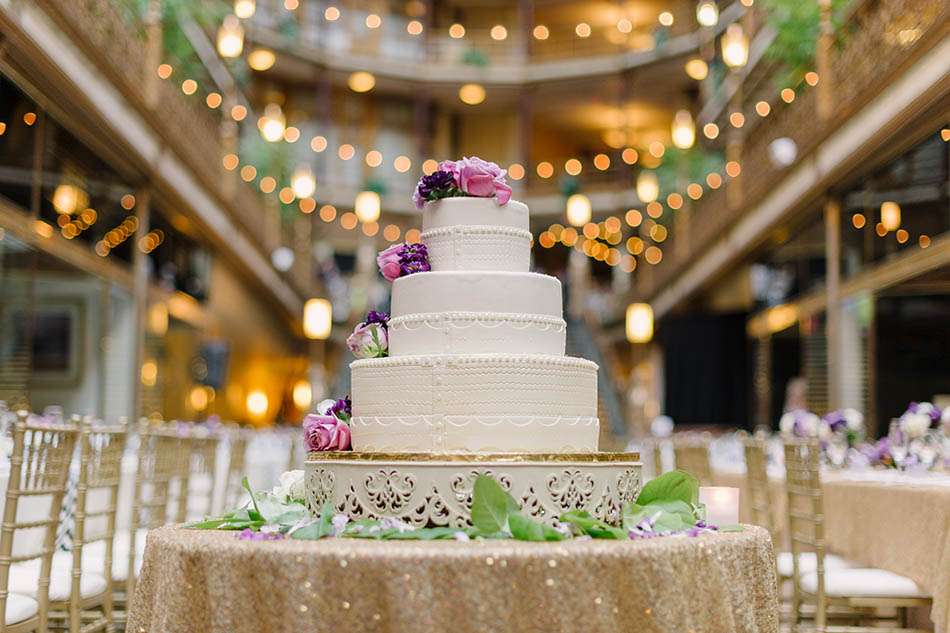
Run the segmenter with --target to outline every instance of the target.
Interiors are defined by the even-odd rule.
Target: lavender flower
[[[399,259],[401,276],[405,276],[413,273],[430,271],[431,267],[429,262],[427,249],[425,245],[420,242],[415,244],[406,244],[402,250]]]
[[[333,405],[329,408],[328,413],[341,420],[346,421],[350,419],[352,415],[352,405],[350,397],[346,396],[345,398],[336,400]]]
[[[376,323],[381,324],[383,328],[388,329],[388,322],[391,316],[387,313],[378,311],[369,311],[364,321],[364,324],[368,325]]]

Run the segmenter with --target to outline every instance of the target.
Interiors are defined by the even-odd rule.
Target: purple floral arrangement
[[[831,434],[846,438],[848,445],[852,447],[857,445],[863,438],[864,434],[864,417],[858,410],[848,408],[833,411],[828,413],[822,417],[821,422],[824,429],[828,429]],[[821,436],[825,434],[819,429],[819,435]]]
[[[306,447],[308,451],[336,451],[351,450],[351,434],[348,422],[352,416],[351,400],[347,397],[339,400],[324,400],[318,406],[318,413],[305,416],[303,423],[303,428]]]
[[[377,263],[381,274],[390,282],[400,277],[419,272],[425,272],[431,270],[426,246],[421,243],[410,244],[404,243],[391,246],[379,253],[377,257]]]
[[[425,203],[449,197],[494,197],[499,205],[507,204],[511,198],[512,190],[506,180],[507,171],[492,162],[475,157],[464,157],[456,161],[442,161],[435,172],[421,178],[413,194],[412,199],[417,208],[422,209]]]
[[[362,322],[357,325],[353,332],[347,339],[347,346],[356,357],[362,359],[384,357],[388,356],[388,328],[389,314],[382,312],[370,311]]]

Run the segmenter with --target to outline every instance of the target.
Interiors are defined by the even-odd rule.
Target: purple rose
[[[457,187],[455,176],[451,171],[444,171],[440,169],[427,176],[423,176],[420,180],[414,193],[412,199],[415,205],[418,209],[422,209],[425,202],[453,196],[461,195],[461,191]]]
[[[306,446],[308,451],[335,451],[349,450],[351,446],[351,435],[349,427],[345,422],[332,415],[326,415],[308,414],[303,421],[303,428]]]
[[[400,261],[400,252],[405,244],[396,244],[380,252],[377,257],[377,262],[380,272],[390,283],[400,276],[401,272]]]
[[[361,359],[383,357],[388,356],[388,339],[387,328],[379,322],[370,323],[361,321],[356,327],[353,332],[347,339],[346,343],[353,355]]]
[[[438,168],[452,174],[459,189],[469,196],[482,197],[495,197],[498,204],[504,205],[511,199],[512,191],[505,178],[507,172],[496,164],[476,157],[464,157],[458,161],[443,161]]]

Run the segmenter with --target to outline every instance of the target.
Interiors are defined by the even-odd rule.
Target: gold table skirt
[[[933,597],[932,620],[940,631],[950,633],[950,484],[935,482],[929,485],[927,481],[910,475],[895,476],[894,481],[862,480],[852,473],[822,472],[822,487],[824,496],[825,540],[830,551],[867,566],[884,569],[910,578]],[[780,532],[776,537],[777,546],[788,551],[785,511],[787,500],[783,479],[770,479],[771,498],[775,520]],[[748,485],[744,474],[714,472],[715,485],[740,487],[740,521],[751,522],[751,509],[747,507]]]
[[[337,633],[380,632],[523,633],[531,631],[560,632],[778,633],[778,619],[774,559],[770,538],[762,528],[748,527],[743,532],[687,537],[669,537],[627,542],[580,540],[557,543],[534,543],[511,541],[464,542],[384,542],[348,540],[244,542],[231,533],[166,527],[149,532],[141,576],[131,606],[128,630],[135,633]]]

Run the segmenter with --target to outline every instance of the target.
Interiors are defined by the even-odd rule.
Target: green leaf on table
[[[510,533],[513,538],[517,540],[538,542],[549,541],[557,541],[564,540],[568,536],[543,523],[518,513],[511,513],[508,517]]]
[[[250,486],[247,476],[244,476],[241,482],[244,489],[248,492],[253,510],[249,509],[247,510],[252,519],[260,520],[264,518],[258,507],[254,492]]]
[[[520,509],[516,501],[493,479],[486,475],[479,475],[474,482],[471,516],[473,526],[482,532],[491,533],[502,531],[508,529],[508,516],[512,513],[517,513]]]
[[[732,525],[718,526],[717,531],[726,533],[731,532],[744,532],[744,527],[740,524],[730,524]]]
[[[646,483],[637,498],[636,503],[643,506],[658,502],[665,502],[678,500],[688,504],[698,504],[699,481],[687,471],[675,470],[663,474]]]
[[[413,530],[403,531],[394,530],[396,533],[383,537],[388,540],[420,540],[424,541],[435,540],[449,540],[454,539],[457,533],[465,531],[457,528],[447,527],[435,527],[433,528],[422,528]]]
[[[327,502],[322,506],[319,518],[309,524],[294,530],[290,535],[292,539],[307,540],[318,540],[325,537],[333,535],[333,526],[332,521],[334,514],[333,506],[331,502]]]
[[[599,539],[613,539],[620,540],[628,538],[626,530],[612,526],[594,517],[587,511],[575,510],[561,515],[559,518],[560,522],[571,524],[579,533]]]

